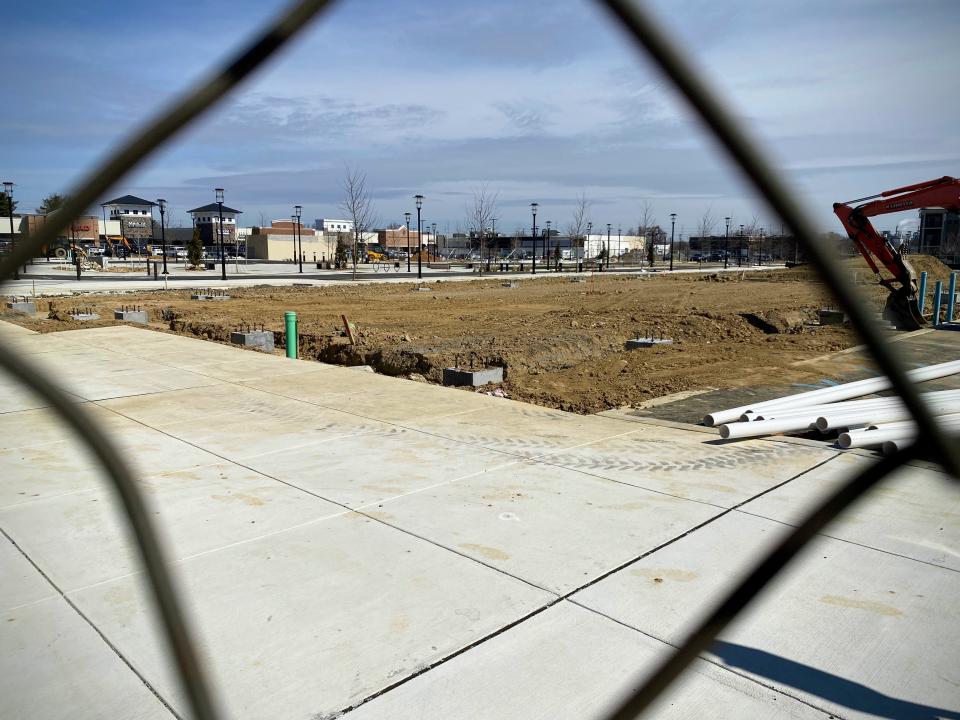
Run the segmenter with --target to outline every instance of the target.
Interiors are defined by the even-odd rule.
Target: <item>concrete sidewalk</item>
[[[123,326],[40,335],[0,322],[0,339],[46,369],[102,424],[125,452],[159,521],[224,717],[237,718],[553,718],[603,717],[611,702],[682,638],[691,625],[810,504],[872,459],[866,454],[774,439],[722,443],[712,431],[663,421],[574,415],[502,399]],[[919,464],[900,471],[828,529],[658,704],[651,716],[765,718],[960,717],[960,493],[941,472]],[[0,718],[184,717],[187,707],[159,637],[134,546],[98,467],[42,403],[0,375]]]

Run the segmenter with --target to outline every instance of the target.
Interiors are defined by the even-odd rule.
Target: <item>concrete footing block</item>
[[[148,314],[146,310],[114,310],[114,319],[124,321],[147,325],[148,323]]]
[[[255,348],[264,352],[272,353],[274,350],[274,335],[272,331],[252,331],[248,332],[231,332],[230,338],[231,343]]]
[[[627,340],[625,345],[627,350],[631,350],[665,345],[672,345],[674,341],[670,338],[655,338],[649,337],[647,338],[639,338]]]
[[[99,320],[101,316],[96,313],[92,313],[85,312],[81,313],[70,314],[71,319],[82,322],[90,321]]]
[[[201,291],[191,294],[191,300],[210,301],[220,301],[229,300],[230,296],[223,291],[209,290]]]
[[[14,301],[12,302],[6,302],[6,308],[14,311],[27,314],[32,314],[36,313],[36,303],[28,301]]]
[[[486,368],[477,370],[467,370],[456,367],[451,367],[443,369],[443,384],[447,386],[471,386],[476,387],[492,383],[499,383],[503,382],[503,367]]]
[[[818,317],[820,325],[841,325],[846,321],[846,316],[843,311],[830,309],[822,309],[818,311]]]

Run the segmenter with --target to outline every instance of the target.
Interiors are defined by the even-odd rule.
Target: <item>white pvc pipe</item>
[[[880,398],[868,400],[840,402],[832,404],[822,404],[792,408],[769,408],[755,415],[744,415],[740,417],[740,422],[754,422],[762,420],[800,416],[811,414],[817,415],[822,412],[843,408],[852,410],[859,409],[866,409],[896,404],[901,401],[896,397],[890,398]]]
[[[875,423],[885,423],[910,419],[911,414],[907,408],[901,405],[884,408],[877,408],[864,411],[846,412],[842,411],[822,413],[816,420],[816,428],[822,432],[834,429],[850,427],[852,425],[867,425]],[[926,402],[927,407],[932,415],[939,416],[960,413],[960,401],[952,398],[940,401]]]
[[[781,418],[806,415],[809,411],[824,412],[847,410],[852,412],[857,410],[902,405],[901,399],[897,396],[886,397],[861,400],[846,401],[828,404],[779,409],[775,408],[764,410],[762,414],[741,416],[740,421],[745,422],[775,418]],[[921,394],[925,402],[939,401],[950,399],[960,399],[960,390],[946,390]]]
[[[863,447],[881,446],[888,442],[914,442],[916,435],[916,426],[914,421],[908,420],[867,427],[863,429],[842,433],[838,439],[838,444],[841,448],[848,449]],[[937,417],[937,425],[948,430],[960,429],[960,414],[956,413]]]
[[[732,439],[750,437],[756,437],[771,434],[795,432],[803,432],[814,429],[818,413],[814,412],[806,416],[786,418],[777,418],[766,420],[759,420],[751,422],[740,422],[724,424],[719,427],[720,436],[724,439]]]
[[[755,414],[760,410],[775,407],[786,407],[828,403],[859,397],[889,389],[891,385],[886,375],[852,382],[783,397],[708,414],[703,419],[704,425],[711,427],[724,423],[735,421],[744,413]],[[960,373],[960,360],[944,363],[907,371],[908,378],[915,383],[949,376]]]

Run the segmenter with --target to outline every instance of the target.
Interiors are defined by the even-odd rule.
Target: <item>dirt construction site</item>
[[[824,370],[804,361],[857,345],[857,336],[842,324],[820,324],[818,311],[832,307],[832,299],[811,269],[801,266],[789,269],[674,274],[642,273],[536,277],[499,276],[471,282],[382,283],[333,286],[254,287],[229,290],[229,299],[217,302],[191,299],[191,291],[144,291],[39,300],[35,317],[8,315],[9,319],[37,332],[50,332],[113,324],[113,311],[123,306],[146,309],[149,328],[227,343],[233,330],[263,327],[274,332],[278,354],[284,343],[284,312],[295,311],[299,319],[300,357],[340,365],[366,365],[383,374],[440,384],[444,367],[504,367],[504,381],[499,390],[511,398],[583,414],[639,405],[650,399],[699,390],[745,387],[777,381],[801,383],[825,376]],[[844,260],[866,299],[880,312],[886,292],[875,283],[865,264],[858,260]],[[946,278],[950,269],[932,257],[912,256],[915,270],[928,272],[931,281]],[[628,351],[625,342],[637,336],[670,339],[672,344]],[[70,317],[79,309],[101,316],[101,320],[76,321]],[[343,316],[357,328],[352,341],[345,332]]]

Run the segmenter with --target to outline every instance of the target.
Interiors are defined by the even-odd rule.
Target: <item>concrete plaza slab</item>
[[[712,655],[725,665],[843,718],[960,716],[960,666],[957,662],[957,648],[960,644],[960,610],[951,599],[960,591],[960,573],[848,542],[821,537],[805,550],[801,561],[790,567],[724,632]],[[782,524],[735,511],[575,595],[570,599],[669,644],[681,643],[692,624],[711,609],[731,582],[745,573],[768,545],[789,530]]]
[[[129,459],[156,520],[225,718],[376,718],[602,717],[629,688],[791,522],[869,457],[770,438],[729,445],[703,429],[632,418],[578,416],[479,394],[255,352],[144,329],[117,326],[38,336],[0,323],[0,339],[48,369]],[[834,525],[660,701],[652,716],[765,718],[958,717],[958,546],[956,489],[938,471],[913,465],[902,470]],[[162,643],[134,548],[101,470],[55,416],[12,382],[0,405],[0,717],[175,717],[189,714]]]

